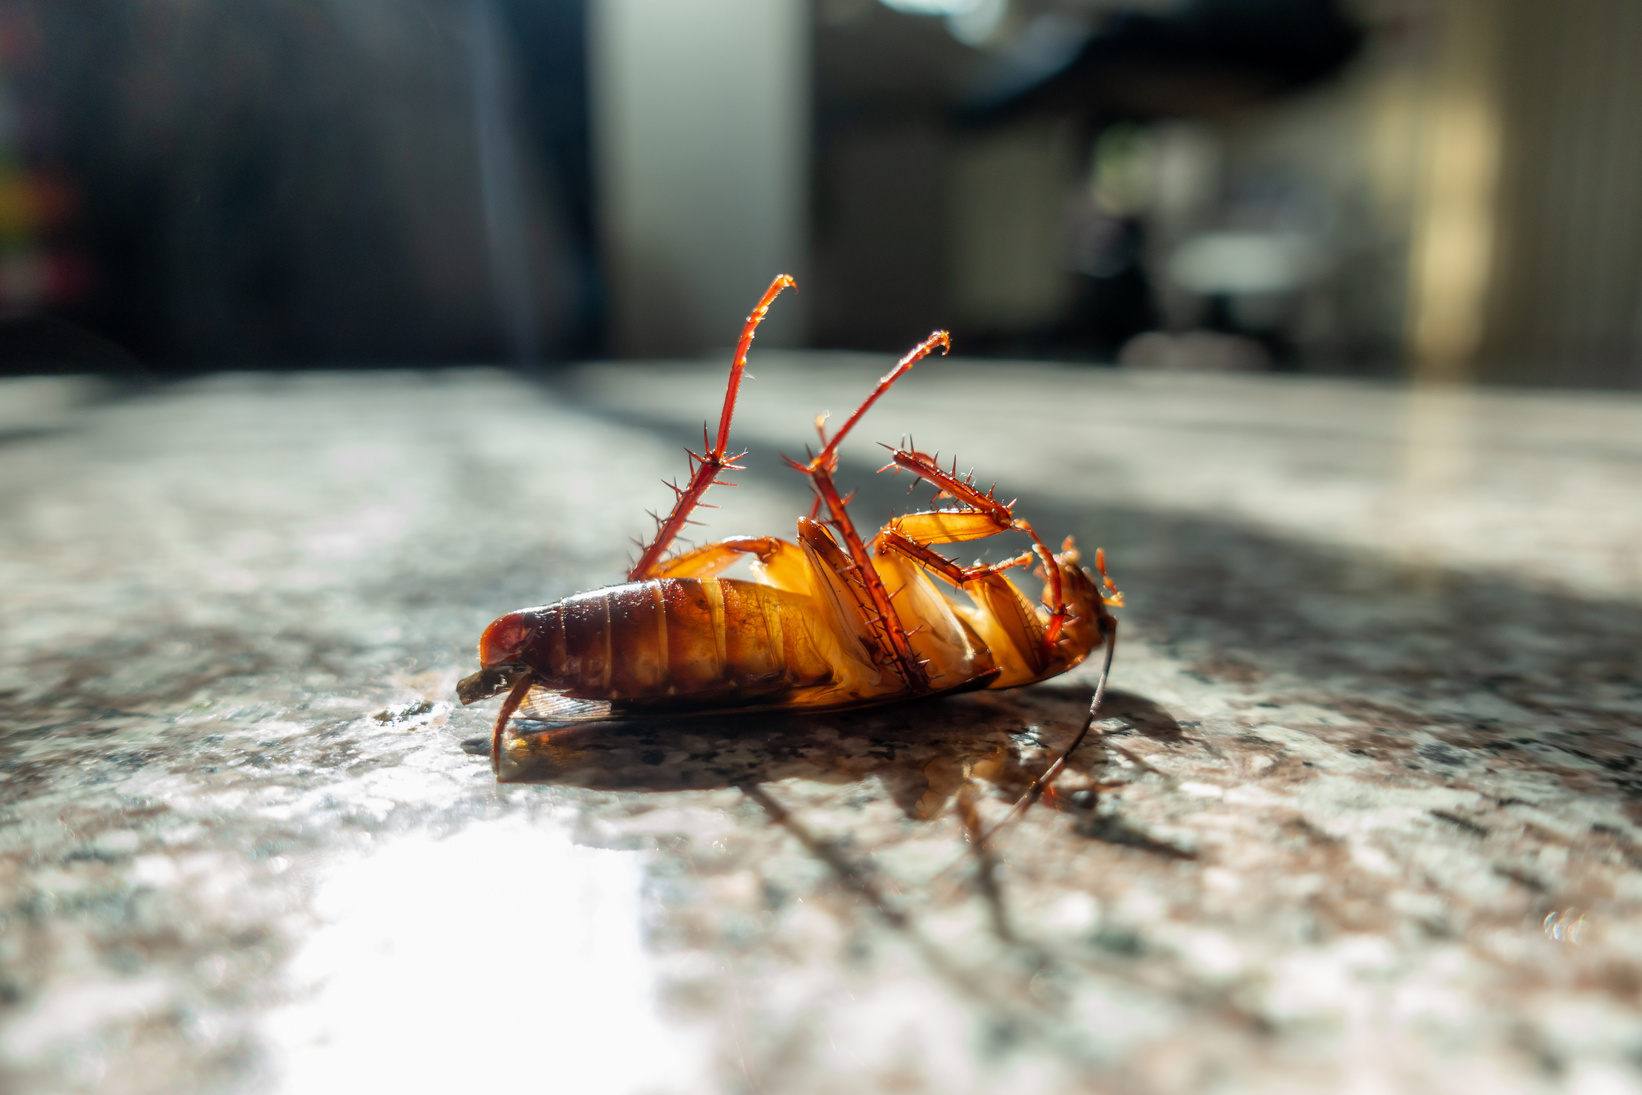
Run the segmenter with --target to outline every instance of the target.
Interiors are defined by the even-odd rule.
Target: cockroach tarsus
[[[621,584],[506,614],[488,626],[479,644],[481,670],[458,683],[464,705],[506,692],[493,730],[492,761],[499,773],[506,728],[516,713],[554,723],[664,717],[769,709],[822,711],[882,704],[939,694],[1031,684],[1065,673],[1105,644],[1105,661],[1086,721],[1073,742],[1016,803],[1011,818],[1029,807],[1060,772],[1095,720],[1109,671],[1117,624],[1108,607],[1123,604],[1097,550],[1096,574],[1083,567],[1071,537],[1054,553],[1012,506],[913,447],[892,447],[884,470],[909,471],[955,505],[892,517],[868,542],[858,533],[834,480],[840,443],[890,387],[933,349],[949,350],[948,332],[938,330],[900,359],[829,439],[819,417],[820,449],[805,461],[786,462],[808,478],[816,496],[810,514],[798,520],[796,541],[740,535],[668,556],[705,493],[746,454],[729,452],[730,426],[753,335],[775,298],[794,281],[778,276],[747,318],[734,354],[716,436],[704,435],[703,453],[689,452],[691,473],[685,487],[669,483],[677,498]],[[1029,550],[999,563],[962,566],[933,549],[1009,531],[1026,534]],[[1040,605],[1031,604],[1004,572],[1035,561],[1045,585]],[[719,573],[741,558],[750,558],[752,580],[718,578]],[[971,604],[961,604],[935,584],[936,579],[966,594]]]

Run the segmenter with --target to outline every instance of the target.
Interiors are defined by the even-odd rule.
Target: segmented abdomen
[[[815,613],[807,598],[764,585],[731,579],[659,579],[596,590],[521,614],[538,618],[522,622],[533,634],[523,654],[540,683],[584,699],[634,701],[676,696],[720,696],[729,701],[780,694],[792,688],[826,684],[834,670],[817,650],[808,626]]]

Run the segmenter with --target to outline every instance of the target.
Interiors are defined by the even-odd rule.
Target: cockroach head
[[[521,664],[500,664],[486,667],[458,682],[456,691],[461,704],[468,705],[509,690],[528,669]]]
[[[1087,568],[1082,565],[1082,557],[1071,537],[1067,537],[1060,550],[1054,557],[1061,576],[1063,598],[1073,617],[1088,622],[1100,613],[1101,597],[1101,588],[1095,575]],[[1045,597],[1049,595],[1046,588]]]
[[[508,690],[529,670],[522,653],[533,632],[525,613],[515,612],[500,617],[489,626],[482,636],[479,651],[482,669],[457,683],[457,696],[465,706]]]

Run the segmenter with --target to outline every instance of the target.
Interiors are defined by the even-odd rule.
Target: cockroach
[[[551,723],[621,720],[764,710],[832,711],[965,691],[1025,686],[1069,671],[1105,643],[1106,657],[1088,719],[1072,744],[1016,805],[1022,810],[1046,788],[1093,722],[1109,671],[1121,596],[1106,574],[1103,551],[1095,553],[1098,577],[1085,568],[1070,536],[1056,554],[1006,502],[917,449],[894,446],[883,470],[902,469],[931,484],[954,506],[892,517],[868,543],[860,535],[834,482],[839,445],[880,397],[933,349],[950,350],[949,333],[937,330],[899,360],[829,440],[823,414],[815,423],[822,445],[806,462],[785,461],[808,479],[816,497],[809,515],[798,520],[796,543],[772,537],[736,536],[669,556],[669,550],[709,488],[747,454],[729,452],[730,427],[751,341],[775,298],[795,281],[785,274],[775,279],[746,320],[735,350],[715,439],[704,433],[702,455],[687,450],[692,473],[671,508],[621,584],[503,615],[488,626],[479,643],[480,670],[457,685],[464,705],[505,692],[492,735],[492,763],[500,772],[505,730],[515,715]],[[962,566],[932,548],[1011,531],[1026,534],[1030,548],[996,564]],[[1044,584],[1041,606],[1030,603],[1004,572],[1037,561]],[[750,557],[751,581],[716,577],[741,557]],[[965,592],[971,604],[958,603],[932,579]]]

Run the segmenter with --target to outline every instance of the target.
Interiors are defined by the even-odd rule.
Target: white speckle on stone
[[[1565,1090],[1569,1095],[1635,1095],[1639,1090],[1634,1074],[1614,1064],[1603,1062],[1587,1062],[1578,1066],[1568,1078]]]
[[[1361,841],[1352,841],[1349,846],[1353,861],[1359,866],[1377,875],[1390,876],[1400,873],[1401,868],[1382,849]]]
[[[1222,978],[1236,974],[1244,968],[1247,960],[1243,950],[1223,933],[1201,929],[1176,929],[1168,934],[1169,943],[1202,972],[1212,978]]]
[[[170,885],[177,881],[181,874],[175,861],[168,855],[144,855],[134,859],[128,876],[132,884],[162,887]]]
[[[137,832],[129,830],[112,830],[100,834],[93,843],[99,851],[114,854],[130,853],[140,845],[141,839]]]
[[[1041,925],[1048,930],[1070,934],[1083,934],[1093,929],[1100,919],[1100,904],[1091,894],[1077,892],[1063,897],[1048,908],[1040,920]]]
[[[8,1025],[0,1039],[0,1049],[15,1061],[26,1062],[51,1049],[84,1041],[97,1035],[103,1027],[119,1022],[136,1020],[163,1007],[177,991],[171,981],[158,975],[129,980],[87,979],[60,984]]]
[[[1253,807],[1270,806],[1279,804],[1283,801],[1280,796],[1258,785],[1246,784],[1226,789],[1224,797],[1228,804]]]
[[[205,830],[201,825],[189,823],[165,831],[161,834],[161,838],[166,844],[173,845],[187,843],[198,840],[205,834]]]

